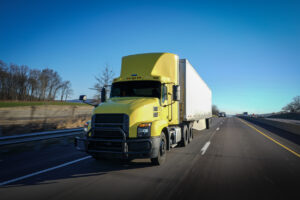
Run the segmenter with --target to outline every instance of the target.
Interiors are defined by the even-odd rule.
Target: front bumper
[[[119,131],[123,134],[123,139],[102,139],[90,137],[86,137],[82,138],[76,137],[74,143],[77,150],[86,152],[89,154],[93,155],[109,157],[118,158],[154,158],[158,156],[158,152],[160,143],[160,137],[142,138],[138,138],[134,139],[126,138],[126,135],[122,129],[115,128],[117,129],[113,129]],[[111,127],[109,130],[112,131]]]

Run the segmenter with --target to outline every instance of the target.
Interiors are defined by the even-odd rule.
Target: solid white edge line
[[[2,186],[15,182],[31,177],[37,175],[47,172],[63,167],[73,164],[77,162],[91,158],[91,156],[87,156],[85,157],[68,162],[60,165],[43,170],[39,171],[23,176],[13,179],[6,181],[0,183],[0,186]]]
[[[204,155],[210,144],[210,141],[206,142],[206,143],[201,150],[202,153],[200,154]]]

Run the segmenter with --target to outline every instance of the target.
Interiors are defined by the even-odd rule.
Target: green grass
[[[63,102],[57,101],[0,101],[0,107],[10,107],[27,106],[37,106],[52,105],[65,106],[65,105],[82,106],[87,106],[86,104],[82,103]]]

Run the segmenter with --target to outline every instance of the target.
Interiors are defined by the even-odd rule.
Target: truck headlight
[[[137,129],[137,137],[150,137],[151,133],[151,123],[143,123],[139,125]]]
[[[84,133],[84,135],[87,135],[88,131],[88,126],[89,128],[90,121],[88,121],[84,123],[84,129],[83,127]]]

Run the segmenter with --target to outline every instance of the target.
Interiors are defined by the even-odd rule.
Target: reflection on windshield
[[[111,92],[111,97],[153,97],[160,98],[161,94],[161,83],[157,81],[128,81],[126,82],[121,82],[115,83],[112,85]]]

